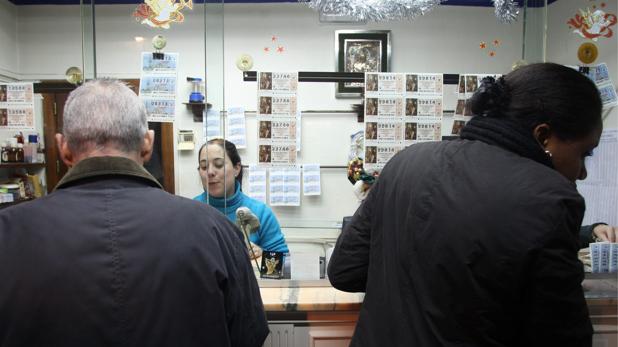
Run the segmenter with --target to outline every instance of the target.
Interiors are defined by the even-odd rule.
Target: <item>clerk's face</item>
[[[216,144],[210,144],[201,149],[200,153],[199,168],[198,168],[203,187],[212,196],[216,197],[233,196],[235,189],[235,179],[240,171],[240,163],[234,166],[222,147]]]

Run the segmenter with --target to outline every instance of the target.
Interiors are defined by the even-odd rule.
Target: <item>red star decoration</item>
[[[277,52],[279,53],[283,53],[284,51],[284,47],[282,46],[278,46],[277,48]]]
[[[481,42],[479,45],[480,49],[484,49],[486,48],[486,44],[485,42]]]
[[[493,42],[494,46],[498,46],[500,45],[500,41],[497,39],[496,38]]]
[[[603,9],[606,5],[605,3],[601,3],[600,5]]]
[[[269,52],[270,50],[270,48],[269,47],[265,47],[263,48],[264,52]]]
[[[492,50],[489,54],[490,57],[494,57],[496,53],[493,51]]]
[[[271,41],[274,42],[277,40],[277,37],[273,35],[271,38]]]

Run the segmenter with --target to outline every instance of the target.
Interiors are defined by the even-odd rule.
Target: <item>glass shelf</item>
[[[17,162],[15,163],[0,163],[0,168],[44,168],[46,164],[44,163],[29,163]]]

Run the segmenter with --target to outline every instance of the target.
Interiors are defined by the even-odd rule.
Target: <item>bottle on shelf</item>
[[[3,141],[5,142],[2,142],[0,153],[0,162],[8,162],[9,148],[10,150],[9,144],[7,141]]]
[[[16,149],[15,158],[15,162],[24,162],[24,144],[22,143],[18,143]]]

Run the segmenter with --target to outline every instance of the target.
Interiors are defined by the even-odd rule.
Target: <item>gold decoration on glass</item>
[[[72,84],[77,85],[81,84],[83,81],[83,74],[80,68],[76,67],[73,66],[68,68],[65,73],[65,77],[68,82]]]
[[[597,58],[598,56],[598,49],[597,47],[594,43],[588,42],[581,44],[578,50],[577,55],[579,60],[583,63],[586,64],[590,64],[594,62]]]

